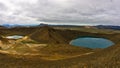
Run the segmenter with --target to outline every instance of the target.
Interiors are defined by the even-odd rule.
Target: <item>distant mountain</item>
[[[16,24],[2,24],[1,26],[8,28],[21,27],[27,27],[38,26],[35,24],[26,25],[20,24],[22,25]]]
[[[47,26],[60,27],[76,27],[81,25],[66,25],[62,24],[64,25],[54,24],[47,24],[41,23],[37,26]]]
[[[108,25],[99,25],[95,27],[98,27],[96,28],[105,29],[109,29],[120,30],[120,26],[116,26]]]
[[[21,25],[15,24],[3,24],[1,25],[7,28],[18,27],[22,26]]]

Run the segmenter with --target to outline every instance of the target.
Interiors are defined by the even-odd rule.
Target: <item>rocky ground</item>
[[[13,29],[15,28],[9,29],[1,29],[0,32],[0,48],[1,46],[0,53],[0,68],[119,68],[120,62],[120,40],[120,36],[119,32],[115,32],[109,33],[99,32],[99,30],[97,30],[97,33],[91,32],[86,32],[75,30],[65,30],[54,29],[50,27],[39,27],[35,28],[31,27],[33,28],[19,28]],[[95,50],[87,48],[82,47],[78,47],[70,45],[69,44],[70,40],[74,39],[79,36],[88,36],[101,37],[109,39],[115,43],[116,44],[112,46],[104,49],[95,49]],[[5,36],[12,35],[17,35],[23,35],[24,37],[20,39],[14,40],[16,39],[9,39],[5,38]]]

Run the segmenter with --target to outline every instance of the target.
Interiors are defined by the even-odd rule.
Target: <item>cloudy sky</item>
[[[5,23],[14,24],[36,24],[43,23],[60,24],[72,24],[70,25],[74,24],[79,25],[83,24],[92,25],[100,24],[115,25],[120,25],[120,0],[0,0],[0,24],[7,24]]]

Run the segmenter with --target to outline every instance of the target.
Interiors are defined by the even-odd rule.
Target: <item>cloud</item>
[[[87,0],[0,0],[0,19],[1,23],[13,23],[18,24],[16,23],[24,24],[24,23],[28,24],[44,22],[60,24],[93,24],[109,24],[120,25],[120,7],[120,0]]]

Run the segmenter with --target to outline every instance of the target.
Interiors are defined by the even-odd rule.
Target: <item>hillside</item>
[[[0,40],[1,44],[9,44],[9,43],[8,39],[4,38],[1,36],[0,35]]]
[[[31,34],[30,35],[30,36],[32,39],[37,41],[41,43],[53,43],[58,44],[63,43],[67,43],[66,39],[58,32],[54,29],[50,27],[46,26],[42,27],[42,28],[37,30]]]
[[[119,68],[120,62],[120,40],[120,34],[115,32],[109,33],[104,33],[104,31],[99,33],[99,28],[98,31],[97,29],[98,33],[89,32],[76,30],[60,29],[54,29],[50,27],[46,26],[43,26],[41,27],[18,28],[2,29],[0,31],[1,36],[0,38],[1,42],[3,41],[4,43],[12,41],[12,43],[8,43],[4,45],[6,46],[10,45],[10,48],[3,50],[5,49],[1,49],[0,52],[0,62],[1,68],[23,68],[90,68],[88,67],[95,68],[102,68],[112,66],[110,67],[114,66],[114,68]],[[95,50],[87,48],[82,47],[78,47],[70,45],[69,42],[74,39],[81,36],[85,36],[100,37],[108,39],[114,42],[116,44],[112,46],[104,49],[95,49]],[[4,36],[8,36],[10,35],[22,35],[24,36],[22,39],[14,40],[3,38]],[[1,44],[3,46],[4,46],[2,42]],[[91,27],[90,30],[92,30]]]

